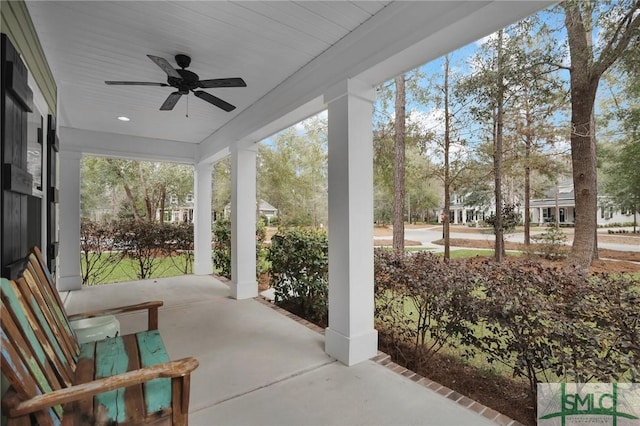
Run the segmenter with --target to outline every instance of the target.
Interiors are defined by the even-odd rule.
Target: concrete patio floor
[[[488,418],[488,409],[470,401],[467,408],[435,391],[374,361],[367,361],[349,368],[329,357],[324,351],[324,336],[254,299],[237,301],[230,298],[228,285],[210,276],[183,276],[177,277],[88,287],[78,291],[63,294],[68,313],[73,313],[152,300],[164,300],[164,305],[159,314],[159,327],[171,359],[193,356],[199,360],[200,366],[192,376],[190,411],[190,425],[473,425],[496,424]],[[146,313],[133,313],[119,316],[123,335],[146,328]],[[512,422],[501,415],[496,421],[504,425]]]

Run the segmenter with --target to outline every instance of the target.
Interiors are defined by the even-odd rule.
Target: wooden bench
[[[1,299],[0,312],[2,349],[1,368],[11,387],[2,400],[2,414],[8,418],[8,425],[59,425],[166,424],[188,425],[190,374],[199,364],[193,357],[170,362],[158,329],[158,309],[163,302],[150,302],[68,317],[40,253],[36,247],[26,260],[22,276],[16,280],[1,279]],[[148,329],[137,333],[79,345],[68,320],[141,310],[148,310]]]

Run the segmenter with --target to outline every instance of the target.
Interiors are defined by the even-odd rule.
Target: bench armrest
[[[141,310],[148,310],[148,330],[154,330],[158,329],[158,308],[163,306],[163,301],[150,301],[143,303],[101,310],[70,315],[68,317],[69,320],[76,320],[96,317],[108,315],[113,315]]]
[[[173,378],[187,376],[199,366],[197,359],[190,357],[136,370],[121,374],[76,385],[37,396],[25,401],[7,401],[8,417],[18,417],[59,405],[88,398],[101,393],[142,383],[158,378]]]

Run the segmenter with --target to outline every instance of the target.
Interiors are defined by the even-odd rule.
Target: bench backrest
[[[60,298],[53,284],[48,270],[43,262],[40,252],[36,248],[25,261],[25,266],[20,278],[13,280],[2,279],[0,284],[1,290],[1,302],[0,313],[2,332],[2,370],[18,397],[29,398],[55,390],[71,386],[74,381],[80,349],[74,332],[70,325]],[[62,407],[58,406],[44,412],[37,413],[36,418],[39,424],[58,424],[62,418]]]
[[[28,258],[29,262],[27,266],[27,271],[31,274],[38,289],[41,292],[44,303],[51,313],[52,321],[55,321],[60,330],[62,338],[69,351],[76,360],[80,352],[80,350],[77,337],[70,323],[60,296],[55,287],[53,280],[40,251],[37,247],[34,247]]]
[[[1,291],[0,298],[0,316],[2,344],[2,370],[15,392],[19,398],[30,398],[55,390],[70,386],[72,379],[69,375],[69,366],[65,359],[59,356],[62,349],[46,337],[47,332],[43,329],[31,308],[28,300],[21,293],[18,282],[0,278]],[[62,408],[58,406],[46,412],[38,412],[36,418],[39,424],[58,424],[62,417]]]

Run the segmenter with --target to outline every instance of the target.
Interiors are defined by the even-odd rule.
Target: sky
[[[432,105],[426,105],[408,96],[407,105],[408,122],[417,123],[422,129],[437,130],[443,128],[443,112]],[[463,75],[469,73],[473,66],[471,59],[478,50],[493,35],[489,35],[458,49],[450,54],[452,71]],[[559,13],[557,9],[549,8],[538,13],[539,19],[554,31],[554,35],[559,45],[566,45],[566,34],[564,30],[564,13]],[[424,76],[419,84],[425,88],[430,84],[429,79],[435,76],[441,76],[444,56],[423,65],[416,70]],[[480,134],[477,124],[468,126],[467,136]],[[557,116],[558,125],[569,125],[566,114]],[[565,48],[566,52],[561,63],[566,66],[570,64],[568,48]],[[393,100],[387,107],[385,115],[393,118]],[[295,126],[300,137],[305,134],[303,123],[299,123]],[[561,71],[560,75],[568,86],[569,71]],[[599,34],[595,30],[593,41],[595,45],[599,43]],[[274,136],[263,141],[266,145],[272,145]],[[601,83],[599,94],[604,92],[604,83]],[[374,107],[381,109],[381,104],[378,100]],[[393,85],[393,81],[391,80],[383,85]],[[561,146],[559,150],[564,151],[566,147]],[[326,119],[326,111],[321,113]],[[596,105],[596,115],[598,112],[598,105]]]

